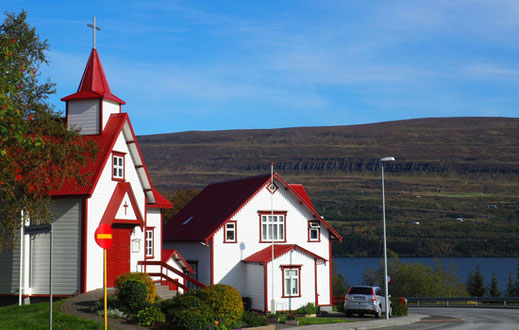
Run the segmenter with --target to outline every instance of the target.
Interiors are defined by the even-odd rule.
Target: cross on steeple
[[[92,28],[93,30],[93,48],[96,49],[96,30],[101,30],[101,28],[97,26],[96,25],[96,18],[97,17],[93,16],[93,25],[91,24],[87,24],[87,26]]]

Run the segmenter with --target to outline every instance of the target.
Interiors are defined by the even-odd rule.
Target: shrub
[[[222,284],[218,284],[206,287],[201,292],[202,296],[201,297],[209,306],[212,311],[213,316],[215,320],[218,320],[220,325],[229,326],[233,326],[240,318],[244,309],[241,295],[236,289],[231,286]]]
[[[119,304],[117,295],[113,294],[107,296],[107,309],[119,309]],[[96,313],[100,311],[104,311],[104,296],[97,301],[95,303],[90,309],[91,312]]]
[[[390,297],[390,299],[392,303],[392,315],[395,316],[407,316],[408,314],[408,309],[406,304],[404,298],[400,297]]]
[[[268,320],[266,316],[257,313],[252,311],[244,311],[242,315],[242,321],[241,326],[242,328],[249,327],[256,327],[268,325]]]
[[[166,315],[167,323],[178,328],[191,330],[209,328],[213,323],[214,319],[210,308],[207,303],[200,298],[200,291],[190,291],[186,293],[175,297],[171,299],[165,300],[161,303],[161,309]]]
[[[139,311],[135,316],[133,320],[136,323],[141,326],[153,326],[157,324],[164,323],[166,319],[165,315],[157,307],[151,306],[152,307],[147,307]]]
[[[146,299],[147,295],[146,285],[141,281],[132,279],[128,279],[121,284],[119,288],[118,294],[119,306],[131,314],[134,314],[146,307],[147,303]]]
[[[138,280],[142,282],[146,285],[146,290],[147,294],[146,296],[146,300],[149,304],[153,304],[156,299],[156,288],[155,284],[151,278],[147,273],[131,272],[127,272],[117,276],[114,282],[114,285],[118,290],[122,284],[126,281],[131,279],[132,280]]]
[[[308,303],[308,304],[302,307],[298,308],[295,312],[295,313],[300,314],[306,314],[304,315],[312,314],[316,314],[317,312],[317,307],[312,303]]]

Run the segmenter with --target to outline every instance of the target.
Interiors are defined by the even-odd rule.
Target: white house
[[[243,296],[251,299],[251,309],[268,312],[272,310],[271,300],[275,301],[275,310],[294,310],[311,302],[320,306],[332,305],[332,295],[331,240],[342,240],[341,236],[318,214],[302,185],[289,185],[276,173],[272,185],[270,175],[262,175],[208,185],[164,227],[163,248],[173,248],[178,250],[194,270],[194,277],[206,285],[219,283],[233,285]]]
[[[103,251],[94,241],[94,232],[101,223],[109,224],[113,231],[113,244],[107,251],[107,267],[108,287],[112,286],[116,276],[127,271],[145,271],[156,274],[155,280],[165,279],[162,275],[166,262],[180,270],[191,270],[178,253],[168,253],[167,259],[162,262],[162,209],[171,207],[171,203],[154,189],[128,116],[120,110],[125,102],[111,93],[96,48],[91,53],[77,92],[62,99],[66,104],[66,120],[69,127],[80,128],[84,139],[93,141],[100,149],[96,159],[87,168],[92,174],[88,177],[87,184],[80,186],[74,181],[65,182],[61,190],[52,192],[51,208],[54,214],[53,289],[55,296],[67,296],[103,287]],[[25,297],[49,295],[49,234],[23,234],[21,242],[12,250],[5,250],[0,256],[0,295],[19,294],[20,290]],[[20,273],[20,259],[22,264]]]

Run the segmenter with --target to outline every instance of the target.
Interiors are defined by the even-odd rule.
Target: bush
[[[407,305],[403,297],[390,297],[390,298],[392,305],[392,315],[395,316],[407,316],[408,314],[408,310]]]
[[[242,328],[249,327],[255,327],[264,326],[269,324],[267,317],[265,316],[252,311],[244,311],[242,315],[242,321],[241,326]]]
[[[241,295],[236,289],[231,286],[222,284],[218,284],[206,287],[201,292],[202,296],[201,297],[209,306],[212,311],[214,319],[219,321],[219,324],[224,326],[231,327],[240,319],[244,309]]]
[[[121,284],[119,288],[118,294],[119,306],[130,314],[134,314],[141,310],[145,308],[148,304],[146,300],[147,294],[146,285],[142,282],[138,280],[128,279]]]
[[[136,323],[141,326],[148,326],[146,327],[152,326],[166,322],[166,317],[157,307],[151,306],[152,307],[147,307],[139,311],[135,316],[133,320]]]
[[[317,308],[313,303],[309,303],[303,307],[298,308],[295,312],[295,313],[299,314],[303,314],[307,315],[312,314],[316,314],[317,312]]]
[[[140,281],[145,284],[146,288],[146,300],[149,304],[153,304],[156,299],[156,288],[155,284],[151,278],[147,273],[131,272],[127,272],[117,276],[114,282],[114,286],[119,290],[121,285],[126,281],[131,279],[132,280],[136,280]]]
[[[213,324],[213,319],[210,307],[201,299],[198,291],[190,291],[186,293],[164,301],[161,304],[161,309],[166,315],[167,323],[173,326],[182,329],[186,329],[190,330],[201,329],[209,327]]]

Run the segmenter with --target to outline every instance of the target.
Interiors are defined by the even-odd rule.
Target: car
[[[359,314],[359,316],[363,316],[365,314],[374,314],[376,318],[380,318],[381,315],[386,312],[385,295],[383,291],[380,287],[372,286],[352,286],[349,290],[345,297],[344,308],[346,316],[349,317],[353,314]],[[389,317],[391,317],[392,311],[392,305],[389,301]]]

